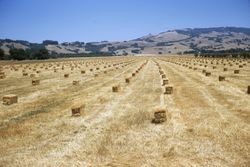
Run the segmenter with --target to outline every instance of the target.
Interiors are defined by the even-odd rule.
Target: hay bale
[[[18,96],[13,94],[11,94],[3,96],[3,104],[6,105],[10,105],[18,102]]]
[[[130,83],[131,78],[125,78],[125,82],[128,83]]]
[[[163,79],[162,87],[163,86],[164,86],[168,84],[169,82],[169,80],[167,79]]]
[[[40,80],[38,79],[33,79],[32,81],[32,85],[35,86],[40,84]]]
[[[225,76],[219,76],[219,81],[225,81]]]
[[[4,72],[0,72],[0,79],[4,79],[6,76]]]
[[[69,74],[64,74],[64,77],[67,78],[69,77]]]
[[[234,74],[239,74],[240,70],[234,70]]]
[[[112,92],[117,92],[121,91],[121,86],[119,85],[114,85],[116,86],[112,86]]]
[[[152,119],[152,123],[159,124],[165,122],[167,120],[166,109],[164,108],[158,108],[154,113],[154,118]]]
[[[28,73],[27,72],[23,72],[23,76],[28,76]]]
[[[81,70],[81,74],[85,74],[86,73],[85,70]]]
[[[132,77],[135,77],[136,73],[132,73]]]
[[[166,74],[163,74],[161,75],[162,79],[166,78]]]
[[[165,86],[165,90],[164,94],[172,94],[173,92],[173,86],[167,85],[169,86]]]
[[[81,80],[74,80],[73,83],[73,85],[79,85],[80,81]]]
[[[206,77],[211,76],[211,72],[205,72],[205,76],[208,76]]]
[[[71,107],[71,110],[72,116],[80,116],[83,111],[85,106],[83,105],[75,105]]]

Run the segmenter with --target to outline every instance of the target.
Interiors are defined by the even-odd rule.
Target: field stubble
[[[248,166],[250,163],[249,158],[250,146],[250,106],[249,95],[246,91],[250,81],[250,65],[249,60],[219,59],[184,57],[120,57],[118,58],[82,59],[69,61],[36,62],[12,64],[13,63],[3,64],[1,69],[6,73],[6,78],[0,80],[0,98],[9,93],[18,95],[18,103],[7,105],[0,104],[0,140],[1,144],[0,155],[0,166]],[[160,124],[153,124],[152,120],[157,107],[165,107],[167,116],[166,121]],[[159,69],[163,71],[173,88],[172,94],[165,94]],[[22,76],[22,70],[30,74],[39,69],[37,77],[41,81],[39,85],[32,86],[30,76]],[[79,117],[71,117],[71,107],[76,104],[85,105],[84,110]],[[239,66],[227,66],[228,70],[224,72],[225,62],[247,64],[240,68],[240,74],[234,74],[233,70]],[[112,92],[112,87],[116,83],[122,87],[116,92]],[[206,76],[202,73],[204,69],[211,72],[211,76]],[[226,80],[219,82],[218,76],[225,76]],[[73,80],[79,80],[79,85],[72,85]],[[130,78],[129,82],[125,83],[125,78]],[[70,77],[63,77],[67,72]]]

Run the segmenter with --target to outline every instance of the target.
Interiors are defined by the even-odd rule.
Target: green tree
[[[39,59],[46,59],[50,58],[50,56],[48,50],[46,48],[42,48],[40,49],[39,49],[37,53],[34,54],[34,58]]]
[[[5,56],[4,51],[4,50],[0,48],[0,60],[3,60],[4,58],[4,54]]]
[[[58,45],[59,44],[58,41],[48,40],[44,40],[43,43],[43,45]]]
[[[11,48],[9,52],[10,52],[10,59],[19,60],[23,60],[28,59],[28,56],[24,49]]]

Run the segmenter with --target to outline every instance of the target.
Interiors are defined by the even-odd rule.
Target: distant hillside
[[[214,28],[201,28],[174,30],[168,31],[153,35],[151,34],[132,40],[128,41],[116,42],[110,42],[106,41],[86,43],[82,42],[69,42],[59,43],[56,41],[49,40],[45,40],[42,44],[31,43],[27,41],[17,40],[12,40],[8,39],[0,40],[0,46],[6,54],[9,54],[9,48],[15,48],[30,49],[36,47],[46,47],[50,53],[57,54],[70,54],[93,53],[107,53],[116,55],[139,54],[167,54],[189,52],[196,52],[210,50],[218,51],[232,49],[239,49],[250,50],[250,28],[224,27],[218,27]]]

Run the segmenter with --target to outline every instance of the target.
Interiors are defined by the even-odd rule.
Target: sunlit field
[[[221,58],[197,58],[190,56],[135,57],[127,56],[127,57],[64,59],[41,61],[6,61],[0,62],[0,97],[2,101],[0,105],[0,166],[20,166],[24,167],[33,166],[138,166],[249,166],[250,162],[250,74],[250,60],[245,59]]]

